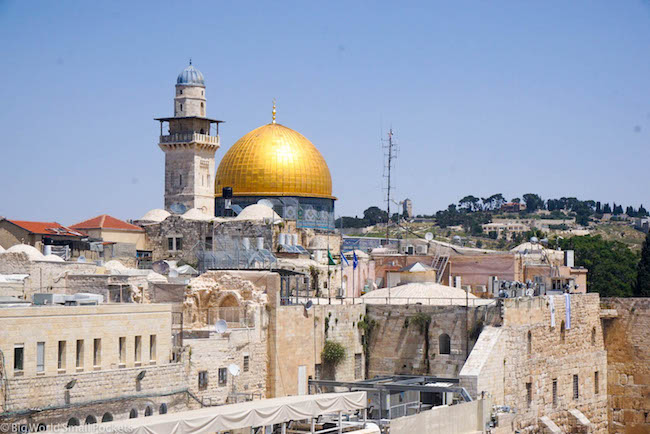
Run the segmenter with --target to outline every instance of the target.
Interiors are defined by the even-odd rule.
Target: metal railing
[[[388,305],[393,304],[425,305],[436,306],[471,306],[469,307],[496,305],[499,299],[473,298],[468,298],[428,297],[359,297],[355,298],[349,297],[331,297],[327,298],[321,297],[317,298],[313,297],[306,297],[294,295],[290,297],[281,297],[281,305],[304,305],[307,301],[311,301],[315,305],[342,304],[384,304]]]
[[[215,324],[217,320],[225,320],[229,328],[255,328],[255,320],[254,311],[250,310],[245,307],[214,307],[212,308],[207,308],[206,316],[207,320],[207,324],[211,325]]]
[[[194,142],[207,143],[212,144],[219,145],[220,141],[219,136],[213,136],[205,134],[195,133],[175,133],[172,134],[160,136],[160,143],[190,143]]]

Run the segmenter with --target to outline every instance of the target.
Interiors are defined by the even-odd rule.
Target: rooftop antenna
[[[383,143],[382,147],[384,151],[385,160],[384,171],[383,175],[386,180],[386,202],[387,210],[386,233],[386,246],[389,242],[389,230],[391,215],[390,216],[391,190],[394,188],[391,183],[391,172],[394,167],[394,162],[397,157],[397,153],[398,149],[397,144],[393,139],[393,131],[390,127],[388,134],[388,139]]]

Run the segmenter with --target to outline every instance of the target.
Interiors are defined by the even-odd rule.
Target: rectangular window
[[[23,371],[24,367],[24,344],[18,344],[14,346],[14,371]]]
[[[594,394],[599,394],[599,373],[600,372],[596,371],[594,373]]]
[[[243,370],[244,372],[248,372],[249,370],[249,356],[244,356],[243,361]]]
[[[223,386],[227,385],[227,381],[228,377],[227,372],[227,368],[219,368],[218,373],[218,382],[219,386]]]
[[[182,250],[182,238],[178,237],[174,240],[176,240],[175,250],[178,251]]]
[[[84,348],[84,341],[82,340],[77,340],[76,343],[76,367],[79,368],[83,368]]]
[[[199,371],[198,376],[198,386],[199,390],[204,390],[207,388],[208,384],[208,371]]]
[[[213,238],[210,236],[205,238],[205,246],[206,250],[211,251],[213,247]]]
[[[119,349],[118,347],[119,353],[119,363],[123,366],[126,362],[126,337],[119,337]]]
[[[532,402],[532,383],[528,382],[527,384],[526,382],[526,398],[527,406],[530,407]]]
[[[357,353],[356,355],[355,353],[355,372],[354,370],[355,379],[361,379],[362,377],[362,355],[361,353]]]
[[[66,366],[66,341],[59,341],[58,344],[58,369],[61,370],[65,370]]]
[[[557,379],[553,379],[552,386],[552,399],[553,407],[556,407],[557,405],[557,400],[558,396],[557,391]]]
[[[141,363],[141,336],[135,336],[135,362],[139,363],[140,361]]]
[[[97,338],[93,340],[93,365],[98,368],[101,364],[101,339]]]
[[[167,239],[168,241],[168,251],[174,251],[174,238],[171,238],[171,237]]]
[[[150,335],[150,336],[149,357],[150,361],[156,361],[156,356],[157,352],[156,345],[156,335]]]
[[[575,375],[573,375],[573,399],[576,400],[579,398],[579,378],[577,374]]]
[[[316,380],[320,380],[321,379],[322,365],[320,364],[316,364],[315,367],[315,371],[314,375]]]
[[[37,372],[44,372],[44,368],[45,348],[45,342],[38,342],[37,345]]]

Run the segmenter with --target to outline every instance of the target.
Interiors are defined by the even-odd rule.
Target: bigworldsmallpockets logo
[[[111,424],[110,429],[106,426],[98,425],[94,424],[90,425],[70,426],[64,423],[47,425],[40,423],[23,424],[19,423],[4,423],[0,422],[0,434],[11,433],[30,433],[37,432],[60,433],[109,433],[129,433],[133,431],[132,427],[116,425]]]

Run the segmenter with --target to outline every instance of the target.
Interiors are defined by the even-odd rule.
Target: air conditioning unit
[[[416,252],[417,254],[421,254],[423,255],[427,253],[427,246],[425,245],[417,245],[416,248]]]

